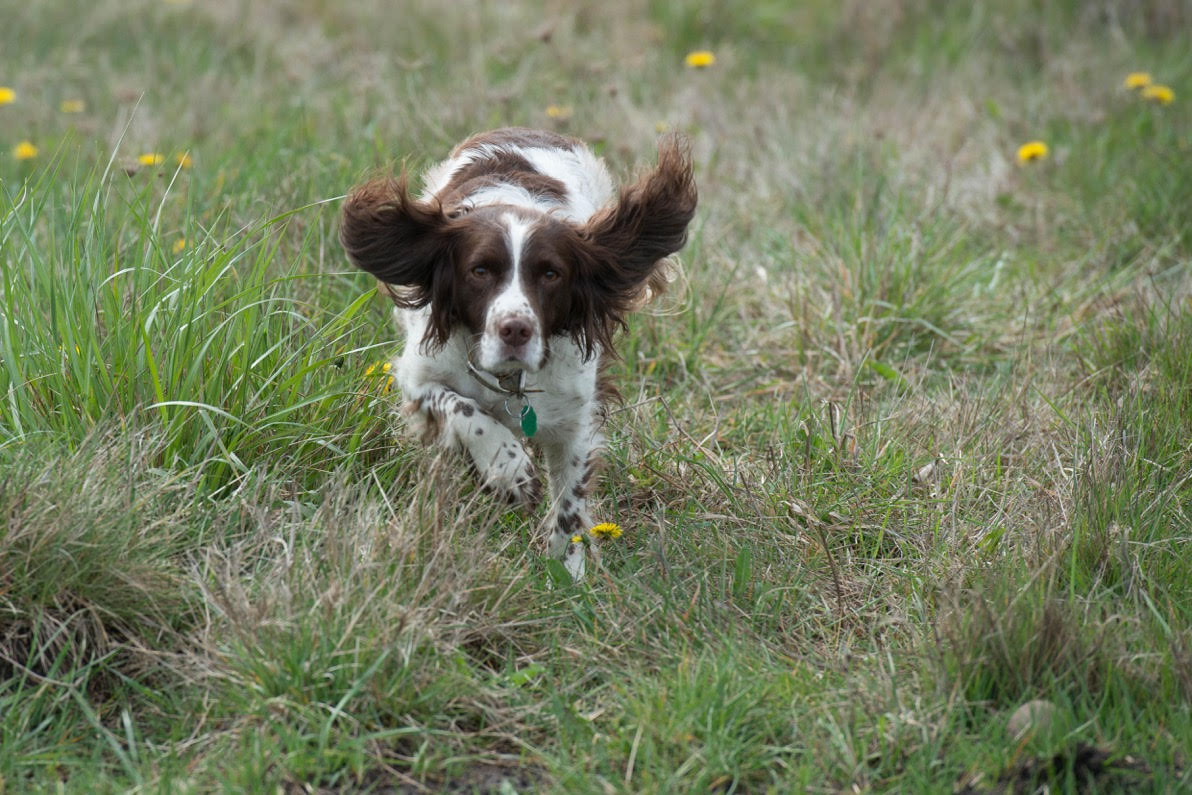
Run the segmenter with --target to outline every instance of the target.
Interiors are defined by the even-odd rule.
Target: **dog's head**
[[[621,191],[617,200],[580,225],[558,216],[520,207],[489,204],[461,214],[447,212],[436,200],[420,201],[410,197],[405,177],[376,179],[354,190],[344,203],[340,239],[352,262],[387,284],[405,287],[394,293],[396,302],[408,308],[431,307],[424,345],[441,346],[458,329],[469,334],[476,365],[493,373],[539,369],[549,356],[549,340],[553,335],[568,334],[589,357],[599,347],[609,350],[613,334],[644,291],[660,292],[664,286],[659,261],[682,248],[697,201],[689,150],[677,136],[662,141],[657,165]]]

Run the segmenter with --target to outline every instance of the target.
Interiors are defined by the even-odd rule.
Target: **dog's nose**
[[[502,342],[512,347],[518,347],[528,342],[533,333],[533,328],[529,321],[521,318],[511,318],[500,322],[499,333]]]

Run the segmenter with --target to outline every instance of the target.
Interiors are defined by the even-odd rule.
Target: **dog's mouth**
[[[510,363],[503,363],[499,366],[484,368],[478,365],[470,355],[467,361],[468,369],[473,378],[489,390],[510,397],[524,398],[528,376],[537,370],[526,367],[522,362]]]
[[[484,334],[478,334],[473,339],[468,351],[469,359],[474,366],[483,372],[502,377],[518,374],[522,372],[536,373],[544,366],[549,355],[549,347],[545,345],[522,347],[509,346],[503,344],[483,345]]]
[[[486,372],[496,376],[505,376],[514,375],[524,372],[536,372],[538,368],[531,365],[514,357],[510,357],[505,360],[492,367],[484,368]]]

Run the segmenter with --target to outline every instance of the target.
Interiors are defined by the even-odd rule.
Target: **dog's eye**
[[[484,279],[488,277],[491,271],[487,266],[481,265],[476,265],[471,268],[471,274],[477,278]]]
[[[555,268],[549,267],[541,272],[541,279],[545,282],[553,282],[561,278],[561,275]]]

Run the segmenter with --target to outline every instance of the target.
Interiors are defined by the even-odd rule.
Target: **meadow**
[[[45,0],[9,10],[0,29],[0,792],[885,792],[1184,791],[1192,789],[1192,57],[1188,0],[906,0],[503,2]],[[509,511],[475,488],[457,457],[433,455],[406,439],[383,366],[402,345],[371,279],[348,265],[336,240],[341,195],[376,171],[421,170],[473,131],[512,124],[557,129],[591,141],[621,180],[652,161],[663,130],[691,137],[701,198],[679,286],[629,326],[613,371],[625,400],[610,413],[608,462],[592,515],[625,528],[576,586],[540,554],[538,516]],[[1047,719],[1011,728],[1012,713],[1036,698],[1050,702]]]

